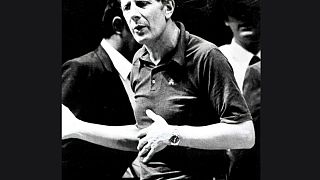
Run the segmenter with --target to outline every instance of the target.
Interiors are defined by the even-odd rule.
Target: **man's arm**
[[[150,126],[140,131],[138,137],[141,138],[138,145],[139,153],[140,156],[146,156],[144,160],[145,162],[149,160],[156,152],[160,151],[170,144],[169,140],[174,133],[179,135],[180,140],[179,145],[180,146],[202,149],[212,150],[225,149],[244,149],[251,148],[254,144],[255,140],[253,124],[251,120],[243,122],[236,124],[218,123],[206,126],[197,127],[189,126],[178,126],[168,125],[164,119],[150,110],[147,110],[146,114],[155,122]]]
[[[90,123],[82,121],[76,118],[73,114],[67,107],[62,104],[62,139],[75,138],[87,141],[96,144],[115,149],[126,151],[137,151],[138,138],[137,137],[138,129],[135,125],[113,126],[109,126],[97,124]]]

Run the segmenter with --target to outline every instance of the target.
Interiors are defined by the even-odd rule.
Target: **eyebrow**
[[[130,2],[132,1],[127,1],[125,4],[121,3],[120,2],[121,8],[122,9],[126,6],[132,3]]]

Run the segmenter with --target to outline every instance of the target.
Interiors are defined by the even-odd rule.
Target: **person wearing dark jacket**
[[[105,9],[102,22],[104,37],[97,49],[80,57],[69,60],[62,65],[62,104],[70,109],[75,116],[83,121],[103,125],[125,125],[135,123],[134,113],[133,115],[134,98],[127,78],[131,70],[131,63],[132,57],[139,46],[133,38],[123,17],[118,0],[109,0]],[[97,180],[101,179],[120,179],[137,155],[135,152],[123,151],[105,147],[78,139],[71,138],[62,140],[62,175],[64,180],[79,179],[93,179]]]

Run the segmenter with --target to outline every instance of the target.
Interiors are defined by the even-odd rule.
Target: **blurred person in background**
[[[133,95],[128,78],[132,66],[131,61],[136,50],[140,47],[132,36],[124,19],[122,13],[119,0],[108,0],[103,14],[102,21],[103,37],[99,46],[97,49],[82,56],[65,62],[62,66],[62,103],[71,110],[75,116],[83,121],[103,125],[121,125],[134,124],[135,122],[133,111],[134,104]],[[120,179],[137,155],[137,152],[122,151],[97,145],[83,140],[71,138],[62,140],[62,175],[64,180],[80,179],[93,179],[97,180],[101,179]]]
[[[241,90],[245,98],[253,118],[256,136],[256,142],[254,147],[248,150],[240,149],[232,149],[227,152],[231,161],[229,178],[230,180],[239,179],[258,180],[260,175],[260,114],[261,78],[260,74],[261,62],[260,25],[260,0],[223,0],[223,7],[225,14],[225,24],[229,27],[233,34],[233,37],[230,44],[227,44],[219,47],[219,48],[227,58],[233,69],[235,78],[239,87]]]

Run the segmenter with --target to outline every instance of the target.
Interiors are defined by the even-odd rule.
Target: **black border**
[[[1,179],[27,179],[40,180],[61,179],[60,160],[60,97],[61,33],[61,1],[41,1],[7,1],[1,8],[1,83],[1,118],[3,123],[1,127]],[[317,5],[311,4],[307,1],[267,1],[263,1],[262,31],[263,55],[262,70],[263,83],[262,92],[262,148],[261,161],[262,165],[261,180],[288,179],[317,179],[318,168],[317,153],[319,152],[316,146],[319,142],[317,132],[319,126],[311,124],[315,120],[319,121],[318,112],[318,71],[317,62],[319,58],[318,41],[319,29],[317,25],[318,20],[316,15],[319,10]]]
[[[0,30],[1,34],[1,69],[0,73],[1,81],[1,123],[1,168],[0,179],[21,179],[44,180],[57,180],[61,179],[60,161],[61,157],[60,132],[60,108],[61,90],[60,86],[61,48],[61,1],[38,1],[5,1],[1,6],[1,26]]]
[[[319,22],[313,13],[319,12],[317,4],[310,4],[310,1],[269,1],[265,0],[262,4],[262,41],[263,47],[262,55],[263,59],[262,64],[262,89],[261,148],[261,164],[262,162],[261,180],[286,179],[318,179],[318,150],[315,149],[319,141],[315,132],[319,131],[317,125],[313,125],[314,120],[319,121],[318,115],[315,113],[319,112],[317,99],[320,90],[316,87],[319,81],[317,72],[319,72],[317,64],[319,50],[318,39],[319,29],[315,22]]]

